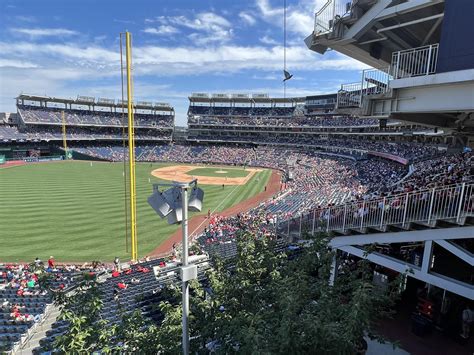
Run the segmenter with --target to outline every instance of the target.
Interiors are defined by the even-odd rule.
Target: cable
[[[286,0],[284,0],[284,40],[283,38],[284,46],[284,71],[286,71]],[[284,99],[286,99],[286,80],[283,81],[284,89]]]

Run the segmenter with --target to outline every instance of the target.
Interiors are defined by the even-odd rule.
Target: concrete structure
[[[342,85],[338,93],[337,107],[340,112],[349,112],[363,116],[389,118],[453,130],[466,145],[472,143],[474,131],[474,43],[470,37],[469,24],[474,15],[474,2],[467,0],[452,1],[436,0],[330,0],[316,13],[314,31],[305,41],[309,49],[323,54],[330,48],[375,68],[364,71],[360,82]]]

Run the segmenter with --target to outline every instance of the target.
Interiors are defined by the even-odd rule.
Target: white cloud
[[[266,35],[260,38],[259,37],[259,41],[264,44],[271,45],[276,45],[279,43],[276,40]]]
[[[188,18],[184,16],[172,17],[169,18],[169,21],[174,23],[177,25],[181,25],[195,30],[199,30],[211,32],[218,28],[230,28],[231,24],[228,20],[221,16],[211,12],[206,12],[197,14],[194,18]]]
[[[240,17],[242,21],[251,26],[255,25],[256,23],[256,19],[248,13],[243,11],[239,13],[239,17]]]
[[[114,64],[118,62],[120,58],[118,51],[113,51],[97,46],[92,46],[84,47],[74,43],[62,44],[55,44],[49,43],[41,44],[30,42],[16,42],[14,43],[0,42],[0,53],[2,53],[17,56],[29,57],[34,54],[37,57],[41,56],[49,62],[55,59],[64,60],[79,60],[76,64],[80,65],[84,63],[97,64],[97,63],[106,64]]]
[[[36,68],[39,66],[35,64],[27,61],[18,60],[10,59],[4,59],[0,58],[0,67],[19,68]]]
[[[314,24],[314,17],[315,9],[319,9],[327,0],[316,0],[304,1],[288,6],[287,7],[287,30],[301,36],[308,36],[312,32]],[[272,7],[268,0],[256,0],[256,4],[263,20],[272,25],[282,28],[283,26],[283,21],[284,11],[283,7]]]
[[[233,33],[232,24],[224,17],[212,12],[202,12],[204,13],[199,13],[192,17],[183,16],[160,16],[153,19],[146,19],[145,22],[148,23],[157,22],[161,24],[160,28],[165,28],[169,27],[178,29],[179,28],[195,31],[187,35],[188,37],[195,45],[206,45],[210,43],[225,43],[230,41],[233,37]]]
[[[28,36],[33,37],[44,37],[65,36],[71,36],[79,34],[77,31],[61,28],[11,28],[10,31],[14,33]]]
[[[142,31],[145,33],[157,35],[165,35],[179,33],[180,31],[175,27],[168,25],[162,25],[157,28],[151,27],[146,28]]]
[[[261,70],[265,72],[281,69],[283,56],[283,47],[278,45],[270,46],[246,46],[230,45],[179,47],[149,46],[135,46],[133,61],[137,75],[154,75],[161,76],[215,73],[234,73],[244,70]],[[75,69],[79,72],[85,68],[97,73],[98,76],[113,75],[117,72],[119,57],[118,51],[98,46],[83,46],[71,43],[65,44],[38,44],[25,42],[11,43],[0,42],[0,53],[4,53],[5,59],[17,59],[26,60],[33,55],[45,66],[68,66]],[[301,45],[287,47],[287,64],[289,68],[311,71],[330,69],[331,70],[359,70],[367,67],[354,60],[335,53],[325,57],[320,56]],[[7,57],[7,52],[11,57]]]

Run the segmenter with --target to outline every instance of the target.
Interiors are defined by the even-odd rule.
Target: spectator
[[[55,261],[53,256],[49,256],[51,257],[48,260],[48,268],[51,270],[55,269]]]

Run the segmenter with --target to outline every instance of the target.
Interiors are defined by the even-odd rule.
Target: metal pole
[[[182,286],[182,347],[184,355],[189,355],[189,327],[188,323],[189,311],[189,285],[188,281],[183,281]],[[182,187],[181,195],[182,199],[182,265],[187,267],[188,263],[188,214],[187,185]]]
[[[330,227],[331,209],[329,206],[327,217],[327,228],[326,230],[328,234]]]
[[[430,73],[430,66],[432,51],[432,45],[429,46],[428,56],[426,72],[426,75],[429,75]]]
[[[64,111],[61,111],[62,125],[63,144],[63,147],[65,156],[65,160],[68,159],[68,150],[67,145],[66,128],[66,124],[65,115]]]
[[[343,218],[342,231],[344,234],[345,230],[346,219],[347,211],[347,203],[345,204],[344,205]]]
[[[129,159],[130,181],[130,208],[131,240],[131,260],[138,260],[137,246],[136,217],[136,186],[135,165],[134,142],[134,126],[132,88],[131,67],[132,63],[131,50],[131,36],[129,32],[126,32],[126,62],[127,84],[127,96],[128,130]]]
[[[299,234],[299,238],[301,238],[302,226],[302,215],[300,215],[300,219]]]
[[[459,197],[459,203],[457,213],[456,222],[459,223],[460,221],[461,214],[463,203],[464,194],[465,190],[465,183],[462,183],[462,186],[461,191]]]
[[[403,216],[402,226],[405,228],[406,226],[406,221],[408,206],[409,197],[409,193],[407,193],[406,196],[405,202],[405,206]]]
[[[382,204],[383,204],[382,209],[380,223],[380,229],[384,228],[383,227],[384,218],[386,202],[386,198],[384,197]]]
[[[428,214],[428,225],[431,221],[432,213],[433,209],[435,194],[436,191],[434,187],[432,190],[430,202]]]

